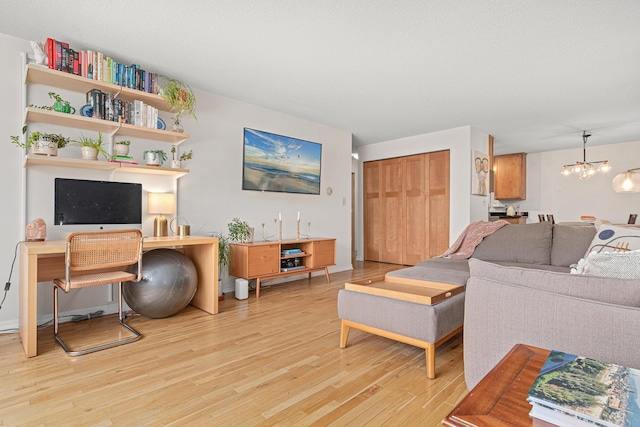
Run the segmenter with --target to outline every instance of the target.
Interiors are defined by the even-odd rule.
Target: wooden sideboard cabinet
[[[526,199],[526,153],[515,153],[506,155],[494,156],[494,197],[498,200],[522,200]]]
[[[250,280],[256,279],[256,297],[259,298],[260,290],[260,280],[265,279],[270,279],[298,274],[308,273],[310,278],[313,271],[324,270],[328,283],[330,283],[330,278],[327,267],[336,264],[336,238],[312,238],[310,239],[274,241],[247,243],[231,243],[229,271],[230,275]]]

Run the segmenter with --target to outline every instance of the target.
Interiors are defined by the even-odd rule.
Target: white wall
[[[470,126],[456,128],[358,147],[358,187],[362,189],[362,162],[444,150],[450,150],[450,243],[454,241],[466,226],[472,221],[480,219],[486,219],[488,196],[471,196],[472,148],[488,154],[488,134]],[[362,209],[363,205],[362,192],[358,190],[357,208],[356,237],[358,257],[361,261],[363,254],[363,218]]]
[[[565,177],[560,174],[563,164],[570,164],[582,159],[582,148],[527,154],[527,200],[519,202],[521,209],[531,213],[530,222],[537,222],[537,213],[554,214],[555,222],[579,221],[581,215],[591,215],[617,223],[626,223],[630,213],[640,213],[640,193],[630,194],[615,193],[612,189],[611,182],[616,175],[628,169],[640,167],[640,142],[629,142],[617,144],[594,146],[588,146],[586,154],[587,161],[609,160],[612,170],[607,174],[599,174],[583,182],[574,176]]]
[[[27,221],[43,216],[49,225],[53,220],[53,179],[58,176],[76,178],[142,182],[145,195],[149,191],[178,191],[178,216],[187,220],[191,225],[192,234],[226,230],[227,225],[236,215],[256,228],[256,241],[261,239],[261,223],[267,223],[267,234],[275,234],[273,219],[282,211],[285,238],[295,238],[295,220],[297,212],[301,211],[302,233],[307,231],[307,223],[311,221],[311,234],[315,237],[337,237],[337,265],[329,271],[351,270],[350,245],[350,219],[351,133],[194,89],[198,99],[197,113],[199,120],[185,119],[183,123],[191,138],[181,146],[181,150],[193,149],[194,157],[186,166],[192,172],[176,181],[164,176],[119,173],[112,177],[105,171],[43,167],[30,168],[27,177],[28,198]],[[241,191],[244,126],[320,143],[322,147],[321,192],[320,196]],[[22,72],[20,52],[31,52],[28,41],[0,34],[0,54],[4,59],[0,64],[0,88],[5,100],[0,107],[0,126],[5,142],[0,145],[0,154],[5,161],[0,171],[3,182],[1,195],[4,202],[1,216],[5,229],[0,245],[0,276],[8,277],[15,244],[23,238],[21,203],[22,151],[9,143],[8,136],[20,134],[22,123],[20,107]],[[78,291],[61,300],[62,309],[69,314],[92,311],[98,308],[113,309],[106,290],[99,288]],[[18,326],[18,265],[16,260],[10,291],[0,313],[0,330]],[[46,91],[54,90],[78,108],[85,103],[83,94],[34,85],[29,91],[29,102],[39,105],[51,105]],[[52,286],[43,282],[39,287],[38,309],[41,321],[50,319],[52,310]],[[163,149],[170,155],[170,144],[130,138],[132,154],[139,162],[145,149]],[[81,130],[34,124],[33,129],[55,131],[76,139],[80,136]],[[152,234],[153,217],[143,212],[143,234]],[[80,157],[79,147],[66,147],[59,152],[62,157]],[[232,281],[227,277],[224,290],[232,290]],[[170,125],[170,114],[162,113],[165,122]],[[333,187],[333,195],[327,195],[326,187]],[[146,211],[146,197],[143,197],[143,211]],[[85,131],[85,136],[96,136]]]

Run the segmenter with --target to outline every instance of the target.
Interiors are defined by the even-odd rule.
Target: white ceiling
[[[289,0],[169,0],[143,1],[116,0],[1,0],[0,32],[25,39],[43,41],[48,37],[69,42],[72,48],[100,50],[125,63],[136,63],[147,69],[181,79],[197,88],[350,131],[357,146],[471,124],[495,136],[495,153],[533,152],[582,147],[582,129],[593,133],[589,146],[640,140],[640,1],[636,0]]]

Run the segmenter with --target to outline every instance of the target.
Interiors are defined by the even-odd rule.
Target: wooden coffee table
[[[475,426],[497,427],[504,426],[518,427],[523,426],[529,427],[533,425],[533,420],[528,416],[532,406],[526,401],[528,392],[549,354],[550,350],[543,349],[518,343],[470,392],[451,412],[442,422],[446,426],[462,426],[466,427]]]

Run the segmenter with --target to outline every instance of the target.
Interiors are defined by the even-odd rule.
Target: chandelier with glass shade
[[[565,176],[576,175],[582,180],[588,179],[598,173],[606,173],[610,171],[611,167],[608,162],[608,160],[594,161],[587,162],[586,157],[586,146],[587,140],[591,135],[583,131],[583,161],[577,161],[573,164],[564,165],[561,174]]]

